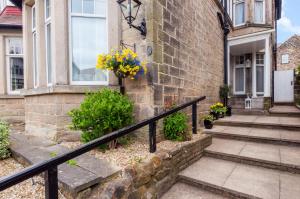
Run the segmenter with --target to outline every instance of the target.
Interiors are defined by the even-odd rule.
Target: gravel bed
[[[152,155],[149,151],[149,144],[147,143],[142,142],[138,140],[133,140],[129,145],[125,146],[120,146],[116,149],[108,150],[104,151],[97,149],[95,149],[89,152],[89,154],[97,158],[101,159],[105,159],[112,163],[113,164],[123,168],[131,164],[138,163],[140,163],[146,160],[152,156]],[[165,150],[169,150],[175,147],[182,145],[184,142],[177,142],[165,140],[157,144],[157,148],[160,149]],[[61,145],[65,146],[65,147],[73,149],[83,144],[80,142],[62,142]],[[199,134],[193,135],[192,140],[196,139],[202,136],[203,136],[200,132]]]
[[[45,192],[44,186],[44,182],[43,178],[39,177],[34,177],[7,189],[1,192],[0,193],[0,199],[44,199],[44,190]],[[0,160],[0,178],[17,172],[23,169],[24,167],[12,158],[8,158],[10,159]],[[58,194],[60,199],[65,199],[65,198],[62,194]]]

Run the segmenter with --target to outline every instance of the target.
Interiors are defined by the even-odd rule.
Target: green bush
[[[119,92],[108,89],[104,89],[97,92],[88,94],[78,109],[72,110],[69,114],[72,118],[72,129],[78,130],[82,131],[81,137],[83,142],[88,142],[92,140],[96,139],[114,131],[132,124],[133,122],[133,104],[127,96],[122,96]]]
[[[4,159],[9,157],[10,156],[9,145],[9,130],[8,125],[4,122],[0,121],[0,159]]]
[[[166,139],[170,140],[179,141],[185,141],[190,139],[190,136],[188,132],[188,118],[186,114],[181,112],[177,112],[165,118],[163,124],[164,135]]]

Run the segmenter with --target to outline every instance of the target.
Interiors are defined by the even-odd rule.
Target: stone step
[[[271,116],[276,116],[293,117],[300,117],[300,111],[297,107],[293,105],[294,106],[275,106],[270,109],[269,112]]]
[[[260,166],[273,169],[277,169],[283,171],[287,171],[300,174],[300,147],[289,146],[285,146],[269,144],[257,143],[252,142],[222,139],[214,138],[211,145],[205,149],[205,154],[211,157],[232,161],[240,163],[245,163],[247,164]]]
[[[268,113],[264,111],[265,110],[257,109],[253,109],[249,110],[249,109],[242,108],[240,109],[232,109],[232,114],[237,115],[265,115]]]
[[[247,115],[233,115],[233,116],[220,119],[216,121],[215,122],[216,125],[231,126],[249,127],[258,128],[280,129],[291,130],[300,130],[300,118],[298,117],[285,117],[267,116]]]
[[[204,189],[199,188],[199,187],[182,182],[177,182],[172,188],[161,197],[161,199],[229,199],[229,197],[225,197],[225,196],[208,191]]]
[[[220,126],[216,125],[211,129],[206,129],[202,132],[213,135],[214,137],[238,140],[250,141],[254,142],[267,143],[286,145],[300,146],[300,131],[293,131],[277,129],[254,128],[227,126]]]
[[[179,179],[186,183],[190,183],[196,186],[210,190],[214,190],[223,195],[228,195],[235,198],[253,198],[276,199],[298,199],[300,194],[300,190],[299,186],[294,186],[300,184],[300,175],[261,167],[244,164],[208,157],[204,157],[183,171],[179,175]]]
[[[110,177],[116,175],[121,169],[105,160],[101,160],[86,154],[84,154],[74,159],[76,165],[71,165],[67,163],[58,166],[58,177],[60,188],[66,194],[72,198],[76,198],[80,193]],[[14,158],[18,160],[21,164],[30,165],[36,164],[51,159],[51,157],[65,153],[69,151],[69,149],[63,146],[57,144],[51,141],[43,139],[39,137],[29,136],[19,133],[11,133],[10,138],[10,148],[12,152]]]

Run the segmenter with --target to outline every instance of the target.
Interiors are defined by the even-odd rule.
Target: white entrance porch
[[[271,66],[272,62],[271,43],[271,32],[267,31],[259,34],[250,34],[245,36],[230,38],[228,48],[228,84],[232,89],[233,100],[238,98],[239,103],[239,107],[233,107],[236,108],[244,108],[244,99],[249,96],[253,102],[253,108],[262,109],[264,108],[264,98],[271,98]]]

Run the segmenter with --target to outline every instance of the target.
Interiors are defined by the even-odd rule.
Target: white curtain
[[[263,7],[264,5],[263,0],[255,0],[255,16],[254,16],[256,24],[257,23],[262,23],[263,21]]]
[[[244,23],[245,21],[245,4],[242,0],[241,2],[236,2],[235,5],[235,25],[239,25]]]

